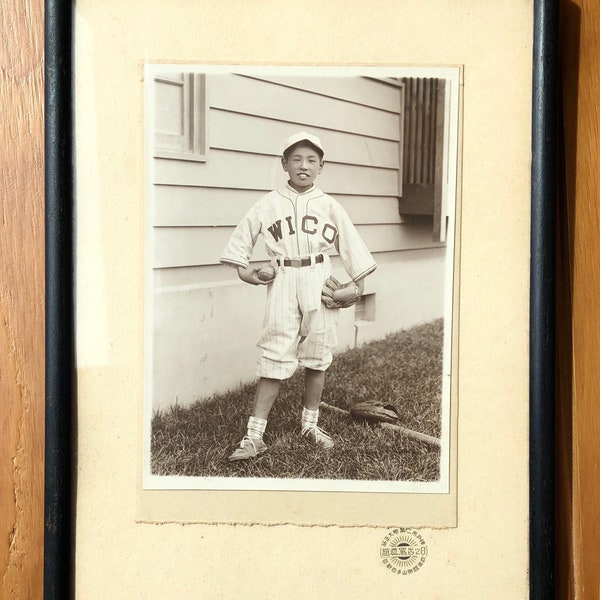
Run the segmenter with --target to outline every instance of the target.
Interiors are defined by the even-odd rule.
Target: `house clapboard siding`
[[[234,270],[218,262],[229,236],[246,211],[265,193],[286,183],[280,163],[280,147],[288,136],[303,129],[321,137],[325,150],[325,166],[316,184],[343,204],[380,267],[367,281],[366,294],[371,296],[377,311],[372,324],[356,326],[351,308],[342,312],[339,333],[342,349],[414,324],[442,316],[445,244],[433,241],[431,218],[401,215],[398,202],[402,194],[404,160],[404,84],[397,80],[381,80],[365,77],[265,76],[227,73],[206,75],[202,80],[205,109],[196,108],[206,145],[198,157],[187,160],[155,152],[148,203],[152,221],[150,257],[154,289],[154,402],[157,407],[175,402],[188,403],[252,378],[256,356],[255,344],[262,318],[264,289],[252,289],[239,281]],[[161,113],[173,128],[174,111],[161,108],[155,125],[159,129]],[[253,253],[253,262],[268,259],[261,241]],[[334,256],[332,266],[343,274],[339,259]],[[235,307],[244,306],[244,319],[235,314]],[[410,297],[397,301],[409,290]],[[231,364],[240,370],[232,373]]]

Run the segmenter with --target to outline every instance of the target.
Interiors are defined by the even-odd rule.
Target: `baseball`
[[[259,268],[257,272],[257,277],[262,281],[271,281],[275,276],[275,269],[271,265],[267,265]]]

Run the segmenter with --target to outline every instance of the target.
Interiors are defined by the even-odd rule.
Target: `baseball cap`
[[[288,149],[294,145],[302,141],[307,141],[321,151],[324,156],[324,150],[320,139],[316,136],[303,131],[302,131],[291,136],[285,141],[281,154],[283,155],[286,151]]]

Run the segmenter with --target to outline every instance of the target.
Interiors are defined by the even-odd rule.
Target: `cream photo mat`
[[[427,597],[446,596],[444,590],[464,590],[455,597],[526,597],[528,556],[528,340],[531,105],[532,3],[413,3],[404,15],[393,2],[382,2],[377,11],[336,3],[303,5],[302,16],[287,3],[265,2],[256,11],[241,3],[228,3],[227,7],[184,2],[176,8],[155,3],[132,3],[109,10],[85,0],[75,8],[75,131],[77,223],[77,355],[78,401],[76,553],[78,594],[87,598],[116,596],[126,585],[142,596],[173,593],[172,573],[177,573],[177,597],[193,597],[201,585],[215,596],[230,596],[242,580],[249,597],[305,597],[307,593],[296,567],[309,546],[316,568],[316,580],[327,581],[325,589],[351,596],[388,593],[397,580],[381,563],[378,550],[388,526],[422,527],[430,550],[424,568],[401,580],[404,592]],[[319,494],[291,495],[250,491],[158,491],[141,493],[140,441],[142,437],[144,256],[143,98],[141,81],[143,61],[189,62],[195,59],[209,64],[350,65],[460,65],[464,70],[462,147],[458,359],[456,507],[449,522],[446,508],[436,524],[435,498],[413,498],[418,506],[410,508],[399,495],[341,494],[349,500],[318,499]],[[238,504],[252,507],[248,526],[216,525],[207,522],[236,522],[223,516]],[[272,556],[275,548],[285,552],[286,560],[251,560],[251,556]],[[237,559],[229,551],[233,546],[253,549]],[[218,514],[198,516],[199,508],[218,507]],[[114,576],[126,559],[129,576]],[[299,35],[288,35],[310,14]],[[301,527],[289,523],[314,524],[318,521],[329,527]],[[266,521],[282,523],[274,528],[257,525]],[[236,576],[228,574],[234,560]],[[208,558],[198,564],[199,552]],[[190,22],[198,25],[188,35]],[[198,522],[182,528],[180,522]],[[268,576],[268,589],[260,584]]]

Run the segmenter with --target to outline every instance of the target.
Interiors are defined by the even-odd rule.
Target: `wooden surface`
[[[596,0],[562,0],[561,5],[561,56],[562,64],[566,177],[562,189],[562,199],[559,211],[561,233],[558,276],[563,285],[558,297],[560,319],[558,332],[559,384],[557,419],[558,448],[557,527],[557,565],[559,598],[600,599],[600,419],[600,222],[599,206],[600,178],[600,2]]]
[[[0,538],[1,598],[25,600],[31,598],[41,598],[43,562],[43,427],[44,405],[44,298],[43,105],[43,2],[39,0],[1,1],[0,6],[0,256]]]
[[[0,529],[1,599],[41,598],[42,590],[43,488],[43,238],[43,2],[39,0],[2,0],[0,7],[0,105],[3,111],[0,123],[0,262]],[[560,245],[558,279],[562,286],[558,293],[559,323],[557,429],[559,444],[557,451],[557,574],[558,598],[600,598],[600,431],[600,410],[596,407],[600,394],[600,267],[599,165],[600,147],[599,122],[600,72],[600,2],[594,0],[561,1],[563,81],[565,114],[566,182],[559,214]]]

